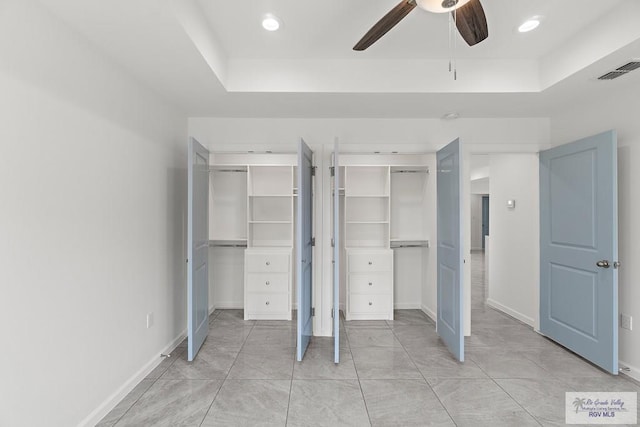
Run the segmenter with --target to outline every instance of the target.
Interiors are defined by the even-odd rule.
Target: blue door
[[[483,196],[482,199],[482,249],[485,249],[485,237],[489,235],[489,196]]]
[[[545,151],[540,154],[540,329],[543,334],[613,374],[618,374],[617,219],[617,137],[613,130]]]
[[[437,152],[437,307],[437,333],[457,360],[464,361],[463,305],[463,233],[461,210],[462,205],[461,198],[462,172],[461,143],[458,138]]]
[[[312,177],[313,173],[312,152],[305,142],[301,139],[299,143],[298,154],[298,185],[296,234],[297,266],[296,270],[297,274],[297,360],[301,361],[308,345],[313,332],[312,311],[312,236]]]
[[[333,307],[332,311],[333,315],[334,347],[334,363],[339,363],[339,358],[340,348],[339,344],[340,340],[340,330],[339,332],[340,316],[339,306],[340,300],[340,214],[340,193],[339,154],[339,145],[337,139],[334,146],[333,167],[333,227],[332,231],[333,239]]]
[[[208,298],[208,249],[209,237],[208,230],[209,164],[209,151],[191,137],[189,142],[188,167],[188,360],[193,361],[208,334],[208,311],[209,307]]]

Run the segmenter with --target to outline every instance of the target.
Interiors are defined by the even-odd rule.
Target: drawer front
[[[389,313],[391,308],[391,298],[390,294],[350,294],[349,309],[352,314],[374,314]]]
[[[245,260],[246,270],[249,272],[288,272],[290,267],[290,258],[288,253],[251,252],[245,252]]]
[[[392,281],[390,272],[384,272],[376,274],[349,274],[349,289],[351,293],[365,293],[369,294],[384,293],[390,293],[392,289]]]
[[[276,314],[287,313],[289,306],[288,302],[289,294],[250,293],[248,293],[246,302],[247,304],[246,310],[251,314]]]
[[[348,256],[348,264],[349,272],[365,272],[388,271],[392,271],[393,255],[392,251],[387,251],[383,252],[350,252]]]
[[[289,293],[289,285],[288,280],[290,276],[286,273],[248,273],[247,278],[247,292],[280,293]]]

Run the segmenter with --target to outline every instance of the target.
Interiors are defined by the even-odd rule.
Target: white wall
[[[54,426],[93,425],[160,360],[160,353],[185,331],[185,211],[186,119],[129,76],[32,0],[9,0],[0,2],[0,222],[0,335],[4,344],[0,366],[0,426]],[[155,326],[146,329],[147,312],[155,313]]]
[[[640,258],[640,200],[637,186],[640,181],[640,122],[637,115],[640,110],[640,84],[629,85],[616,89],[617,83],[607,86],[611,90],[604,96],[575,100],[570,109],[566,108],[552,116],[552,141],[555,146],[614,128],[618,134],[618,169],[619,257],[622,265],[619,271],[619,311],[632,316],[637,326],[640,322],[640,264],[637,262]],[[619,329],[619,355],[620,363],[631,368],[631,375],[640,380],[640,328],[636,326],[634,331]],[[623,79],[638,78],[631,75],[620,78],[620,84],[624,83]]]
[[[489,192],[490,178],[486,177],[487,178],[476,179],[472,179],[471,184],[471,194],[488,194]]]
[[[491,280],[488,287],[488,304],[500,309],[530,325],[535,326],[538,318],[539,252],[539,207],[538,156],[534,154],[491,154],[490,159],[490,169],[491,173],[490,188],[491,201],[490,206],[490,248],[489,273]],[[516,201],[515,209],[509,209],[506,205],[509,199]]]

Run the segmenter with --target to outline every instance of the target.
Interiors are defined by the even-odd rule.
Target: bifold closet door
[[[208,249],[209,243],[208,220],[209,196],[209,151],[193,138],[189,139],[188,167],[188,360],[193,361],[208,334],[208,311],[209,307],[208,296]]]
[[[614,375],[618,374],[618,279],[617,246],[618,242],[617,189],[617,137],[613,130],[568,144],[540,152],[540,330],[545,335]]]
[[[333,161],[333,227],[332,231],[333,253],[333,307],[332,311],[333,317],[334,347],[334,363],[339,363],[340,345],[339,347],[340,337],[339,323],[340,317],[339,305],[340,303],[340,216],[340,198],[339,159],[339,145],[337,139],[334,146]]]
[[[312,152],[305,142],[301,138],[298,149],[298,200],[296,225],[297,229],[296,237],[297,287],[297,346],[296,350],[297,360],[301,361],[311,338],[313,331],[312,302],[312,236],[313,231],[312,226],[312,201],[313,197],[312,184],[313,165]]]
[[[462,205],[462,167],[461,142],[457,139],[437,152],[437,333],[457,360],[464,361],[463,299],[463,230],[461,209]]]

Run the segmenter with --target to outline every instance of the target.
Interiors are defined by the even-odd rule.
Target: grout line
[[[209,413],[213,404],[217,398],[225,383],[226,382],[231,371],[235,365],[241,352],[245,345],[248,338],[253,331],[256,325],[255,320],[251,327],[250,331],[244,339],[242,344],[235,358],[223,380],[219,387],[206,412],[199,425],[199,427],[203,424]]]
[[[457,424],[453,418],[451,414],[433,388],[422,372],[417,366],[411,355],[407,350],[404,345],[396,334],[396,333],[391,326],[390,328],[394,336],[398,341],[409,358],[414,365],[416,369],[422,377],[424,381],[438,401],[441,405],[441,406],[445,411],[450,418],[450,419],[457,427]],[[426,326],[431,324],[425,324]],[[419,326],[421,325],[416,325]]]
[[[288,397],[288,401],[285,422],[285,427],[288,425],[289,417],[289,412],[291,400],[292,389],[294,377],[295,366],[297,362],[297,342],[294,353],[292,368],[291,371],[290,388]],[[312,336],[305,350],[305,354],[312,341],[313,340],[313,336]],[[297,323],[297,312],[296,314],[296,325]],[[296,341],[297,339],[297,332],[296,334]],[[304,361],[304,356],[303,359]]]
[[[536,422],[541,426],[542,426],[542,424],[539,419],[530,412],[516,399],[506,390],[497,382],[495,378],[490,377],[491,381],[499,387],[506,394],[532,418]]]
[[[372,425],[371,415],[370,415],[366,399],[364,395],[360,378],[354,356],[353,355],[352,350],[349,339],[349,334],[347,330],[346,325],[343,324],[344,328],[344,333],[349,352],[351,355],[352,361],[354,365],[354,370],[355,370],[358,383],[358,387],[359,387],[367,415],[369,421],[369,425]]]

